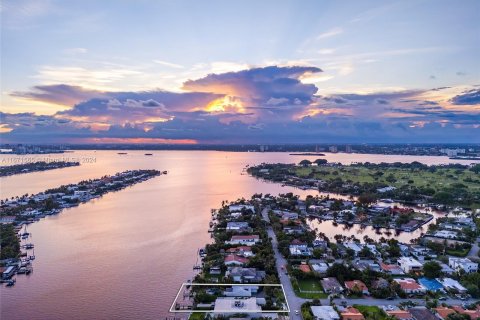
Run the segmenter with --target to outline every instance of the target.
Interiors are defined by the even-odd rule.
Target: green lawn
[[[198,313],[191,313],[189,317],[189,320],[203,320],[205,316],[205,313],[200,313],[196,312]]]
[[[460,250],[448,249],[447,247],[446,252],[446,254],[458,257],[463,257],[467,256],[470,250],[471,249],[466,249]]]
[[[321,285],[319,279],[301,279],[296,281],[294,279],[292,282],[293,287],[296,294],[299,297],[307,299],[323,299],[328,297],[328,294],[324,293]],[[316,291],[314,292],[301,292],[303,291]]]
[[[386,320],[391,318],[383,311],[383,310],[378,307],[374,306],[356,305],[353,306],[360,311],[364,316],[366,320]]]
[[[398,168],[387,168],[382,176],[376,176],[374,173],[381,170],[358,167],[344,166],[340,168],[328,167],[314,167],[298,167],[295,169],[298,176],[307,177],[313,170],[316,178],[327,180],[332,180],[338,177],[345,181],[357,182],[361,183],[370,182],[380,182],[397,187],[407,185],[409,180],[413,180],[413,185],[427,187],[432,187],[438,190],[455,183],[460,182],[465,185],[470,192],[480,191],[480,184],[477,176],[474,172],[467,170],[462,170],[460,174],[457,174],[456,169],[439,169],[435,172],[431,172],[427,170],[414,170]],[[387,177],[391,174],[397,180],[394,182],[388,182]],[[470,177],[475,182],[468,182],[464,180]]]

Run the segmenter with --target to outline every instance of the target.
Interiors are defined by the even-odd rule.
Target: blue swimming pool
[[[422,285],[428,290],[432,291],[436,291],[442,289],[442,287],[443,287],[441,283],[435,279],[423,278],[418,279],[418,281],[421,285]]]

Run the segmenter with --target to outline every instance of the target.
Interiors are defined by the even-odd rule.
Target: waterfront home
[[[404,274],[404,271],[398,265],[394,264],[386,264],[382,262],[383,263],[380,263],[381,270],[385,273],[393,275],[400,275]]]
[[[215,301],[214,312],[218,314],[222,314],[226,316],[234,314],[243,313],[248,313],[251,317],[260,315],[262,310],[261,306],[257,302],[257,298],[253,297],[241,299],[237,298],[229,297],[218,297]]]
[[[254,254],[251,247],[247,246],[238,246],[240,247],[236,247],[227,249],[227,253],[232,254],[237,254],[235,255],[246,257],[246,258],[254,256]]]
[[[314,319],[319,320],[338,320],[341,318],[340,317],[336,310],[331,306],[311,306],[311,310],[313,315],[314,315]]]
[[[286,234],[293,235],[297,235],[305,233],[305,229],[301,226],[287,226],[283,228],[283,232]]]
[[[253,212],[255,212],[255,209],[253,205],[247,205],[238,204],[234,205],[230,205],[229,207],[229,211],[232,212],[230,213],[237,212],[244,210],[249,210]]]
[[[249,226],[248,222],[238,222],[234,221],[232,222],[228,222],[227,225],[226,229],[227,231],[246,232],[251,231],[251,229]]]
[[[232,287],[225,289],[223,295],[227,297],[251,297],[255,295],[258,291],[259,287],[257,286],[232,286]]]
[[[365,295],[369,295],[369,292],[367,286],[362,281],[358,280],[354,280],[352,281],[345,281],[344,283],[346,288],[348,292],[353,293],[361,293]]]
[[[444,279],[437,278],[437,282],[438,280],[446,290],[452,290],[461,293],[466,293],[467,291],[467,289],[458,282],[458,281],[451,278],[442,278]]]
[[[407,310],[412,314],[414,320],[438,320],[436,316],[430,311],[425,307],[414,307]]]
[[[456,313],[456,311],[450,308],[446,307],[438,307],[433,309],[438,318],[445,320],[447,319],[448,315],[455,313]]]
[[[414,319],[411,313],[406,310],[402,310],[398,309],[399,310],[386,310],[386,313],[390,316],[394,317],[398,320],[414,320]]]
[[[348,307],[343,311],[341,312],[341,316],[343,320],[365,320],[365,319],[362,313],[360,313],[360,311],[353,307]]]
[[[240,257],[242,256],[232,255],[226,255],[224,259],[224,264],[227,266],[242,266],[248,263],[248,258]]]
[[[400,287],[405,293],[410,294],[419,294],[424,293],[426,292],[426,288],[419,284],[412,278],[398,278],[393,280],[400,285]]]
[[[209,269],[209,274],[214,275],[220,275],[221,273],[221,268],[217,266],[214,266]]]
[[[460,272],[460,270],[462,270],[466,273],[478,272],[478,264],[474,262],[467,258],[459,258],[451,257],[450,256],[448,265],[456,272]]]
[[[436,257],[436,253],[435,255],[434,252],[428,248],[420,245],[411,245],[410,248],[410,253],[415,257],[418,259],[422,259],[422,258],[427,256],[430,257]]]
[[[457,232],[448,230],[438,230],[440,231],[436,231],[433,235],[435,237],[447,239],[457,239],[458,237]]]
[[[293,212],[277,210],[274,210],[274,213],[283,220],[297,220],[298,218],[298,214]]]
[[[319,240],[317,239],[313,241],[313,247],[315,248],[328,249],[328,242],[323,240]]]
[[[355,256],[358,256],[359,253],[362,249],[359,244],[358,244],[354,242],[347,242],[342,244],[346,249],[350,249],[351,250],[354,252]]]
[[[421,271],[423,267],[423,265],[417,260],[413,258],[409,257],[402,257],[397,260],[397,262],[400,267],[405,273]]]
[[[226,273],[226,277],[231,277],[235,283],[236,282],[257,283],[262,281],[265,277],[266,275],[265,271],[260,271],[255,268],[232,267],[228,269]]]
[[[234,235],[236,236],[232,236],[231,240],[226,242],[226,244],[239,245],[253,246],[254,245],[260,241],[260,237],[257,235]]]
[[[343,288],[336,278],[332,277],[322,278],[321,283],[322,287],[325,293],[331,294],[332,293],[339,293],[343,292],[344,289]]]
[[[11,224],[15,222],[16,218],[15,216],[2,216],[4,217],[0,217],[0,224]]]

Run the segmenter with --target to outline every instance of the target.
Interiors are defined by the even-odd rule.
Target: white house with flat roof
[[[421,271],[423,266],[419,261],[413,258],[409,257],[400,257],[397,262],[401,269],[406,273],[412,272]]]
[[[438,278],[435,280],[439,281],[446,290],[455,290],[459,292],[459,293],[463,293],[467,292],[467,289],[461,285],[458,281],[451,278],[444,278],[442,279]]]
[[[450,257],[449,260],[449,266],[457,272],[459,272],[462,270],[467,273],[471,273],[479,271],[478,270],[478,264],[474,262],[467,258],[460,258]]]
[[[261,313],[262,309],[260,305],[257,302],[257,298],[254,297],[246,298],[220,297],[215,300],[214,312],[217,313],[227,314],[246,313]]]
[[[316,320],[339,320],[340,316],[335,310],[332,306],[311,306],[311,310]]]

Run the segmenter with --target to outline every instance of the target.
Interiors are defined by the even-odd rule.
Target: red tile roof
[[[436,312],[442,319],[446,319],[448,315],[456,312],[453,309],[445,307],[439,307],[437,308],[433,308]]]
[[[341,313],[342,318],[345,320],[363,320],[365,319],[363,315],[357,309],[353,307],[347,307],[346,310]]]
[[[361,291],[368,290],[367,286],[361,281],[359,280],[355,280],[351,281],[345,281],[345,287],[350,290],[354,289],[355,287],[359,290]]]
[[[391,311],[386,311],[387,314],[396,318],[400,320],[408,319],[412,319],[413,317],[410,312],[409,312],[405,310],[389,310]]]

